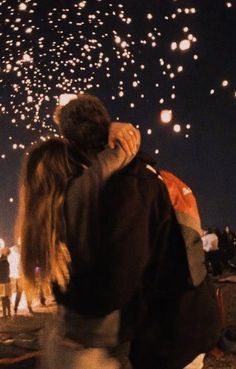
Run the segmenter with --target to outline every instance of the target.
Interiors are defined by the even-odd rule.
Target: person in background
[[[23,289],[21,276],[20,259],[21,259],[20,252],[20,247],[17,245],[15,245],[10,248],[10,252],[8,256],[8,260],[10,269],[10,274],[11,284],[13,288],[13,289],[16,293],[14,305],[14,311],[15,315],[17,315],[18,307],[23,293]],[[32,315],[33,311],[31,306],[31,302],[29,296],[26,296],[28,310]]]
[[[222,252],[226,267],[230,267],[234,266],[234,258],[236,255],[236,236],[233,232],[228,225],[226,225],[222,233],[221,242],[221,252]]]
[[[203,248],[205,252],[208,271],[208,272],[212,272],[213,276],[219,276],[222,272],[221,264],[220,262],[219,241],[217,234],[213,232],[209,227],[208,229],[203,231],[202,241],[203,243]]]
[[[0,295],[2,303],[2,308],[3,316],[4,318],[11,317],[11,304],[10,300],[11,294],[11,290],[10,275],[9,264],[7,258],[10,252],[8,247],[7,246],[6,248],[4,243],[2,243],[0,249]]]

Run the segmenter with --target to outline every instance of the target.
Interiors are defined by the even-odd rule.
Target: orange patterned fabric
[[[193,194],[191,189],[182,181],[177,177],[171,173],[167,171],[161,170],[160,174],[168,190],[172,205],[174,208],[176,213],[182,213],[187,215],[194,219],[198,229],[200,226],[200,218],[199,214],[196,200]]]

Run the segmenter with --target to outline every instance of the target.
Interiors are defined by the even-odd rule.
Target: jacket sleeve
[[[95,166],[97,165],[101,167],[101,169],[103,181],[105,181],[115,172],[125,167],[134,157],[135,156],[128,156],[119,144],[118,144],[115,149],[110,149],[108,148],[98,154],[98,158],[97,159],[92,165],[91,170],[96,169]]]

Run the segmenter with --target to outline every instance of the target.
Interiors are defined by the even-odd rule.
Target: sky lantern
[[[179,49],[182,51],[188,50],[190,48],[191,44],[190,40],[186,39],[182,40],[179,44]]]
[[[75,94],[61,94],[59,98],[59,105],[62,107],[66,105],[72,100],[76,99],[77,97],[77,95]]]
[[[172,110],[168,109],[163,109],[165,110],[162,110],[160,114],[160,118],[162,123],[166,123],[166,124],[171,122],[173,114],[172,115]]]
[[[181,131],[181,125],[179,124],[175,124],[173,127],[173,131],[176,133],[180,133]]]

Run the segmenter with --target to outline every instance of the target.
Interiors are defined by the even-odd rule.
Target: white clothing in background
[[[214,233],[210,233],[208,234],[207,234],[202,237],[203,247],[204,251],[206,252],[215,251],[216,251],[220,248],[218,247],[219,241],[217,235]]]
[[[10,278],[12,278],[16,279],[20,278],[20,251],[18,246],[12,246],[10,249],[10,254],[8,255],[8,259],[10,271]]]

